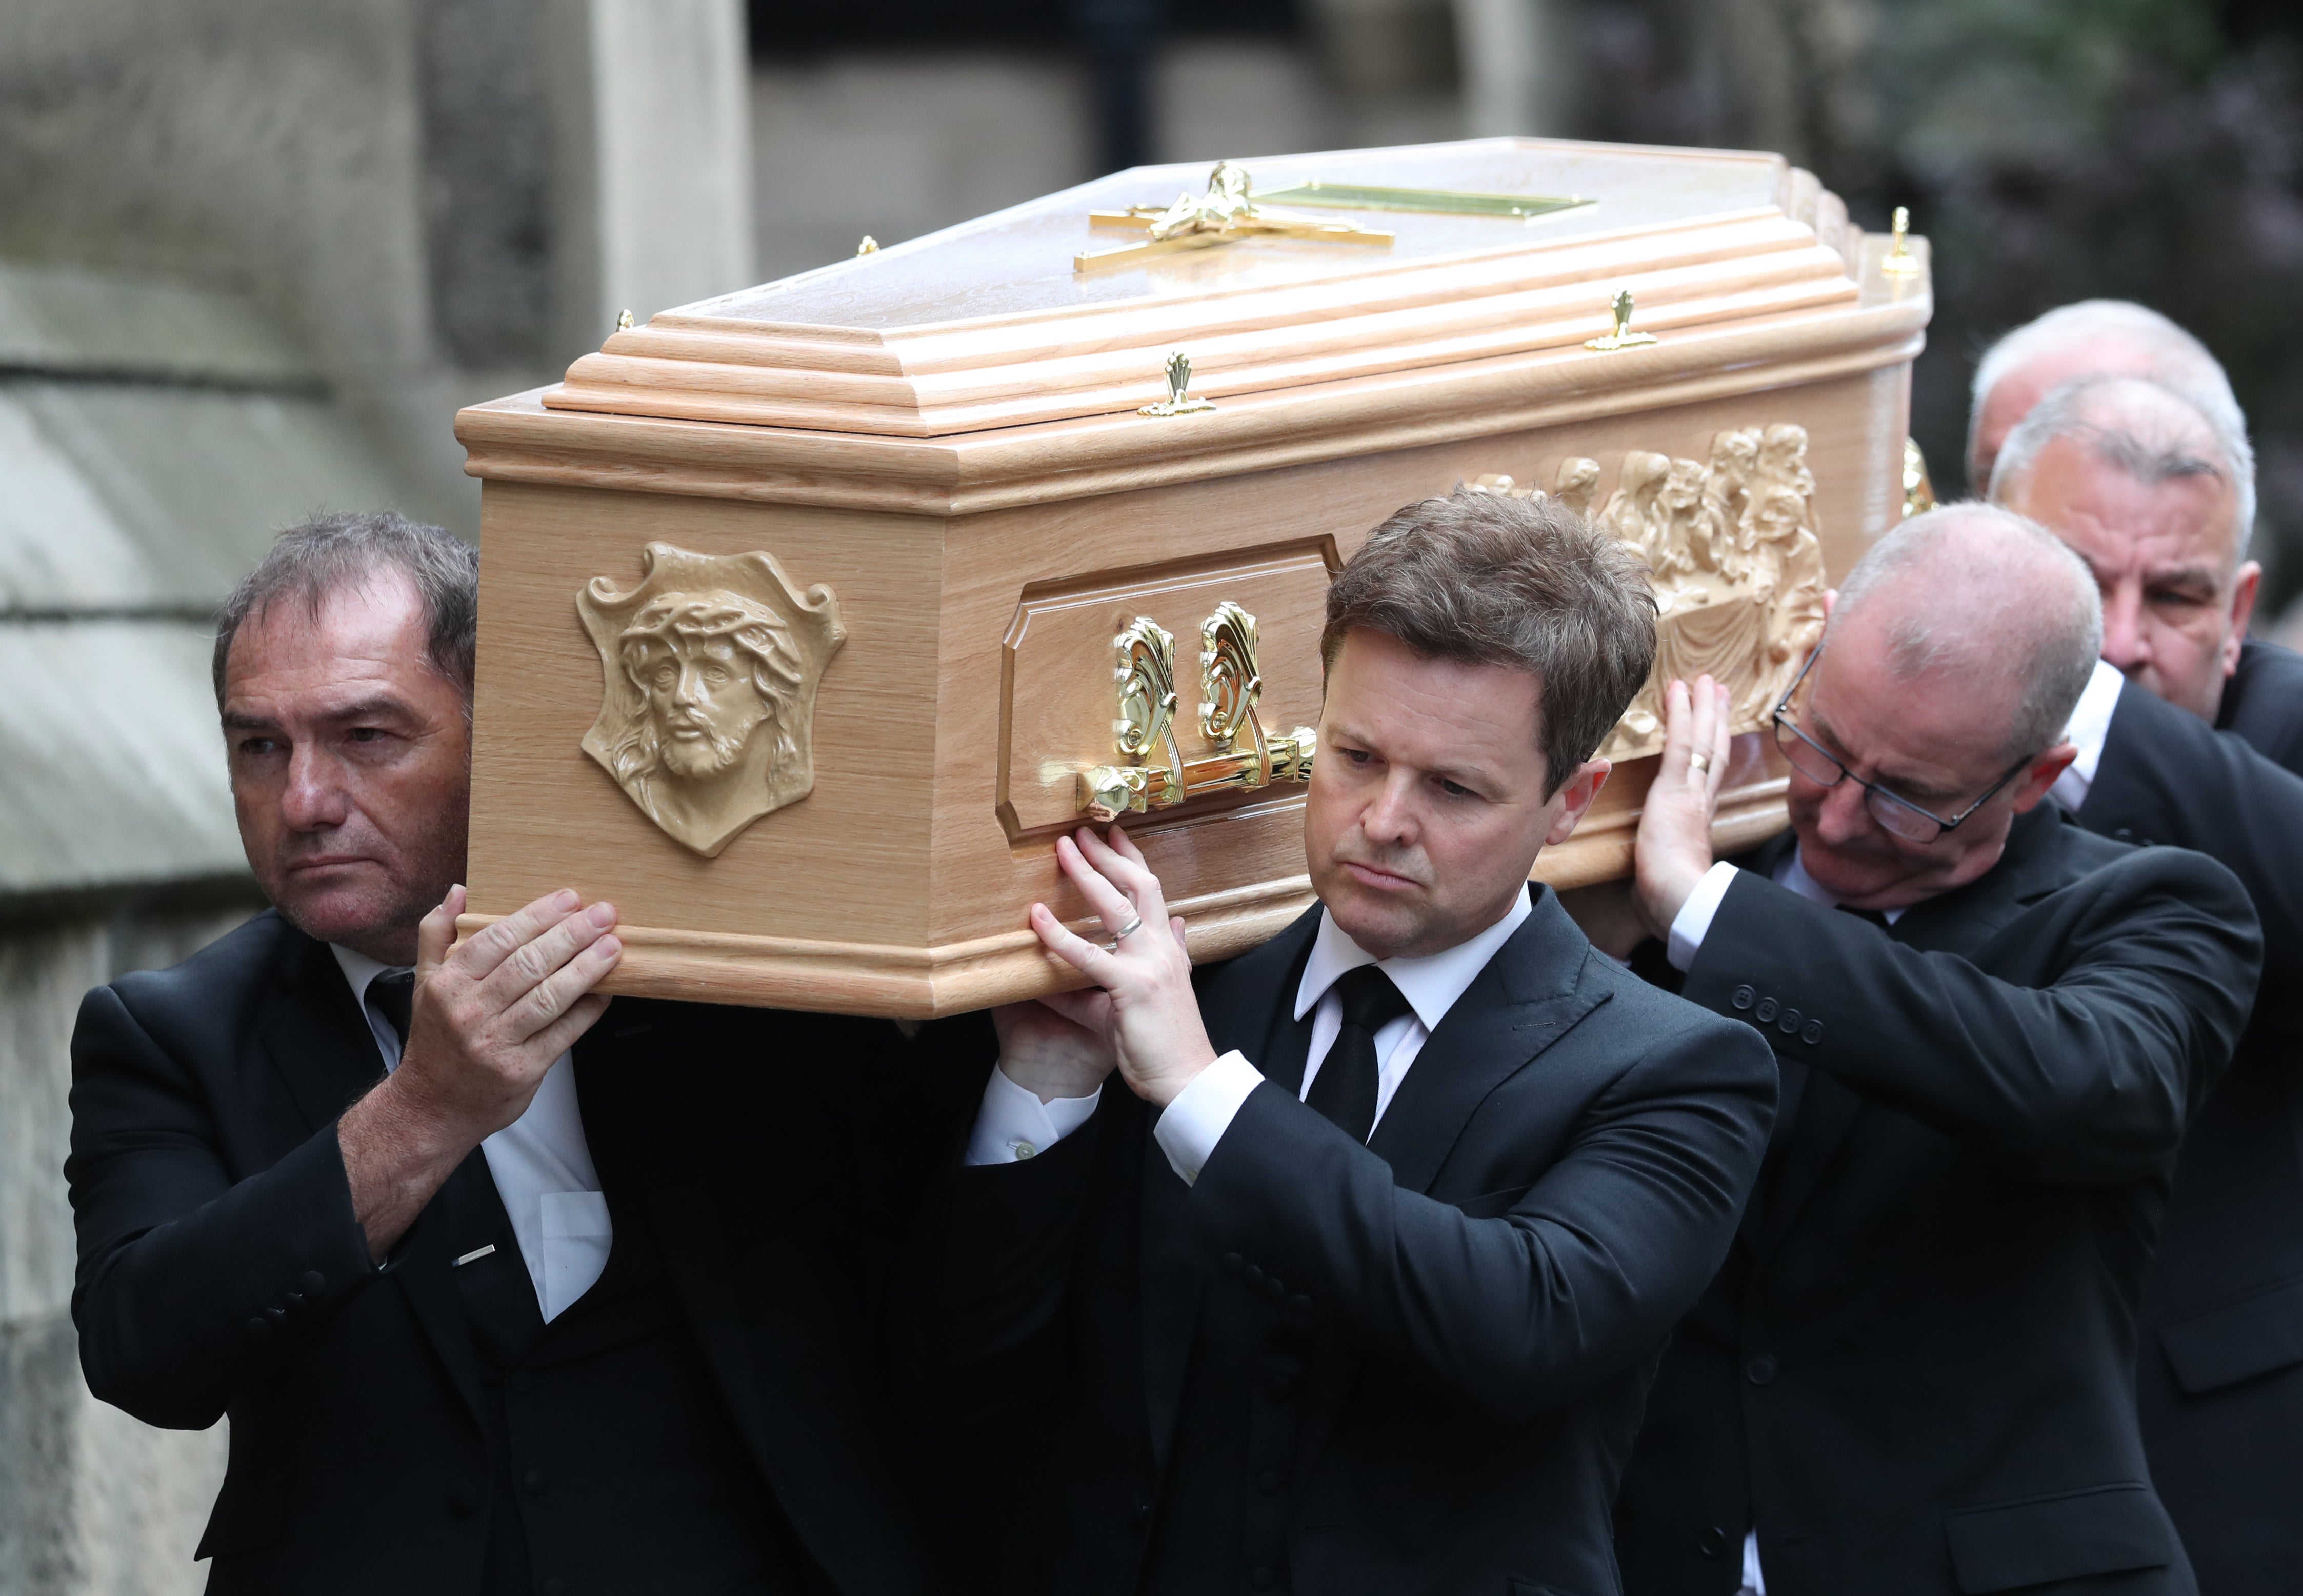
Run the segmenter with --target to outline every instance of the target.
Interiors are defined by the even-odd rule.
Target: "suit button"
[[[1277,1584],[1278,1576],[1276,1571],[1269,1566],[1258,1566],[1252,1570],[1249,1576],[1249,1583],[1252,1588],[1258,1591],[1270,1590]]]
[[[2135,840],[2131,829],[2125,827],[2121,827],[2114,830],[2113,835],[2115,840],[2124,842],[2131,842]]]
[[[269,1336],[272,1327],[270,1322],[260,1315],[248,1320],[245,1325],[246,1333],[253,1339],[263,1340]]]
[[[1251,1263],[1245,1266],[1244,1277],[1250,1287],[1260,1287],[1265,1279],[1264,1272],[1261,1267]]]
[[[1750,984],[1741,984],[1734,989],[1730,998],[1731,1006],[1738,1011],[1750,1010],[1757,998],[1753,989]]]
[[[1268,1278],[1265,1283],[1266,1293],[1275,1303],[1283,1300],[1287,1294],[1283,1282],[1278,1276],[1274,1275]]]
[[[306,1271],[298,1282],[300,1291],[308,1297],[316,1297],[325,1291],[326,1283],[324,1276],[316,1271]]]
[[[1260,1474],[1257,1479],[1257,1487],[1261,1493],[1269,1496],[1277,1494],[1284,1488],[1285,1481],[1278,1471],[1266,1470]]]
[[[1825,1026],[1819,1019],[1809,1019],[1801,1034],[1801,1040],[1810,1045],[1819,1044],[1825,1034]]]
[[[1282,1374],[1270,1376],[1266,1381],[1266,1389],[1270,1399],[1276,1403],[1286,1404],[1292,1402],[1295,1392],[1295,1382],[1292,1376]]]
[[[1750,1382],[1757,1386],[1765,1386],[1772,1382],[1777,1372],[1777,1362],[1771,1355],[1763,1354],[1751,1358],[1746,1364],[1745,1372]]]
[[[264,1309],[266,1318],[274,1323],[283,1323],[287,1316],[285,1308],[275,1306]]]
[[[1725,1554],[1729,1540],[1728,1532],[1723,1527],[1714,1525],[1704,1530],[1699,1539],[1698,1549],[1700,1555],[1707,1559],[1717,1559]]]
[[[1787,1035],[1798,1034],[1802,1016],[1797,1009],[1784,1009],[1776,1022],[1779,1031]]]
[[[458,1517],[468,1517],[478,1510],[481,1503],[481,1496],[477,1486],[468,1480],[457,1480],[451,1484],[447,1492],[447,1506],[451,1514]]]
[[[1231,1252],[1224,1254],[1220,1261],[1220,1267],[1227,1275],[1236,1277],[1242,1273],[1244,1267],[1244,1261],[1238,1252]]]
[[[527,1395],[533,1389],[533,1375],[525,1369],[512,1372],[509,1382],[511,1390],[517,1394]]]
[[[526,1472],[522,1478],[522,1486],[530,1495],[542,1495],[546,1488],[546,1477],[542,1470],[531,1468]]]
[[[1755,1018],[1762,1025],[1773,1021],[1779,1011],[1779,1003],[1771,997],[1759,999],[1754,1010]]]
[[[1289,1299],[1287,1305],[1292,1312],[1300,1316],[1309,1316],[1313,1307],[1313,1300],[1307,1295],[1299,1293]]]

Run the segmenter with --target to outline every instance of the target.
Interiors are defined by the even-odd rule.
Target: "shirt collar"
[[[387,966],[346,946],[331,943],[329,947],[352,991],[355,1000],[365,1007],[367,987],[376,977],[383,975],[408,973],[413,967]]]
[[[1314,1008],[1340,976],[1366,964],[1378,964],[1393,981],[1427,1032],[1436,1031],[1442,1018],[1499,950],[1532,913],[1530,892],[1523,889],[1506,913],[1490,927],[1453,948],[1430,956],[1376,959],[1340,929],[1324,909],[1295,1000],[1294,1017],[1300,1020]]]
[[[1804,898],[1829,908],[1836,908],[1840,902],[1804,870],[1800,847],[1794,845],[1784,856],[1784,862],[1777,866],[1774,878],[1776,883]],[[1883,911],[1883,918],[1891,925],[1897,922],[1906,911],[1906,908],[1896,908]]]

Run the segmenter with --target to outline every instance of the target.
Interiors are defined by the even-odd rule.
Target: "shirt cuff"
[[[1727,861],[1716,862],[1695,886],[1669,928],[1666,952],[1668,962],[1683,974],[1690,970],[1707,932],[1735,876],[1737,867]]]
[[[2064,730],[2063,739],[2075,745],[2077,756],[2051,788],[2052,796],[2074,814],[2085,804],[2102,756],[2125,680],[2123,674],[2107,662],[2098,660]]]
[[[1190,1082],[1168,1106],[1154,1127],[1154,1137],[1177,1176],[1188,1185],[1194,1184],[1215,1146],[1248,1096],[1265,1079],[1237,1051],[1224,1053]]]
[[[1043,1103],[1035,1093],[1016,1082],[996,1067],[989,1077],[964,1161],[968,1167],[1007,1163],[1034,1156],[1079,1128],[1092,1117],[1101,1091],[1077,1098],[1058,1098]]]

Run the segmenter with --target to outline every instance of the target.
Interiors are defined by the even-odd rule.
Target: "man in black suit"
[[[2246,437],[2180,394],[2149,381],[2082,379],[2050,393],[2009,435],[1995,490],[2004,501],[2053,529],[2095,570],[2107,613],[2103,658],[2068,730],[2078,756],[2054,790],[2088,829],[2129,841],[2170,843],[2211,855],[2240,875],[2264,924],[2265,966],[2252,1018],[2232,1064],[2186,1135],[2158,1253],[2144,1289],[2138,1383],[2150,1467],[2208,1596],[2253,1596],[2292,1590],[2303,1560],[2303,658],[2245,636],[2261,572],[2244,557],[2253,519],[2253,462]]]
[[[1099,988],[1002,1015],[1003,1051],[954,1194],[933,1338],[949,1385],[978,1397],[970,1418],[1041,1465],[1008,1481],[1043,1545],[1010,1521],[1015,1584],[1055,1592],[1518,1592],[1600,1596],[1617,1588],[1607,1513],[1662,1340],[1726,1247],[1770,1122],[1775,1075],[1755,1037],[1642,984],[1596,951],[1530,872],[1540,849],[1569,836],[1608,770],[1593,754],[1649,669],[1655,612],[1634,553],[1556,506],[1464,494],[1408,506],[1377,530],[1329,590],[1319,758],[1305,809],[1305,857],[1320,904],[1257,951],[1193,976],[1155,877],[1122,832],[1059,843],[1062,862],[1114,942],[1085,942],[1034,905],[1034,929]]]
[[[917,1592],[926,1582],[891,1434],[875,1299],[915,1186],[961,1125],[982,1076],[963,1077],[965,1043],[906,1044],[888,1024],[626,1001],[610,1018],[594,987],[617,959],[613,908],[556,893],[450,948],[463,873],[477,568],[472,552],[443,532],[383,516],[329,519],[283,536],[222,615],[215,668],[236,806],[251,866],[275,907],[170,972],[131,975],[88,994],[75,1034],[70,1181],[80,1247],[74,1313],[91,1390],[151,1423],[198,1429],[231,1416],[230,1469],[201,1546],[214,1592]]]
[[[2243,1027],[2260,960],[2256,919],[2231,874],[2202,856],[2097,839],[2043,799],[2073,756],[2061,732],[2093,668],[2102,626],[2093,580],[2051,534],[2002,510],[1960,504],[1910,520],[1876,544],[1843,586],[1824,643],[1777,713],[1774,738],[1789,764],[1792,832],[1737,865],[1711,863],[1708,793],[1687,777],[1691,758],[1725,758],[1724,726],[1675,714],[1637,838],[1636,904],[1685,997],[1758,1029],[1783,1068],[1784,1115],[1728,1262],[1674,1336],[1617,1507],[1619,1545],[1632,1596],[1839,1596],[1844,1592],[2189,1592],[2192,1575],[2146,1469],[2134,1404],[2135,1307],[2182,1132]]]

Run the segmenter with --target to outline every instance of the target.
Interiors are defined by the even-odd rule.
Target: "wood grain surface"
[[[620,906],[628,950],[612,991],[917,1018],[1052,991],[1067,981],[1023,925],[1029,902],[1085,916],[1053,862],[1077,770],[1112,762],[1111,634],[1139,613],[1177,634],[1179,740],[1198,755],[1198,624],[1224,598],[1259,618],[1267,732],[1316,719],[1324,582],[1400,506],[1491,472],[1548,485],[1565,457],[1598,460],[1602,502],[1627,451],[1703,459],[1715,432],[1787,422],[1806,427],[1827,571],[1836,578],[1899,514],[1910,365],[1929,312],[1927,282],[1879,275],[1885,241],[1852,233],[1835,198],[1773,157],[1734,156],[1670,170],[1741,190],[1732,211],[1617,235],[1596,225],[1501,260],[1439,249],[1342,286],[1325,264],[1194,283],[1157,305],[1102,284],[1069,307],[1011,302],[996,314],[869,325],[868,273],[821,274],[665,317],[609,342],[622,393],[654,393],[648,361],[680,367],[681,391],[804,409],[812,425],[561,408],[530,393],[463,411],[457,430],[485,486],[468,926],[563,885]],[[578,590],[599,576],[628,585],[649,541],[706,554],[772,553],[797,584],[831,587],[848,632],[816,700],[814,793],[754,823],[710,861],[667,839],[579,747],[602,701],[602,663],[575,611]],[[1129,820],[1203,959],[1252,948],[1306,907],[1301,790],[1276,786]],[[1539,859],[1536,877],[1565,888],[1624,872],[1651,759],[1617,769],[1574,838]],[[1580,344],[1599,327],[1581,304],[1636,257],[1687,288],[1657,296],[1657,346],[1600,355]],[[1783,769],[1757,737],[1741,739],[1716,840],[1723,850],[1750,846],[1783,824]],[[1217,412],[1161,420],[1135,415],[1173,332],[1211,329]],[[894,411],[973,428],[907,435],[839,408]],[[859,306],[856,325],[776,318],[799,304]],[[1586,264],[1574,282],[1543,282],[1528,260]]]

